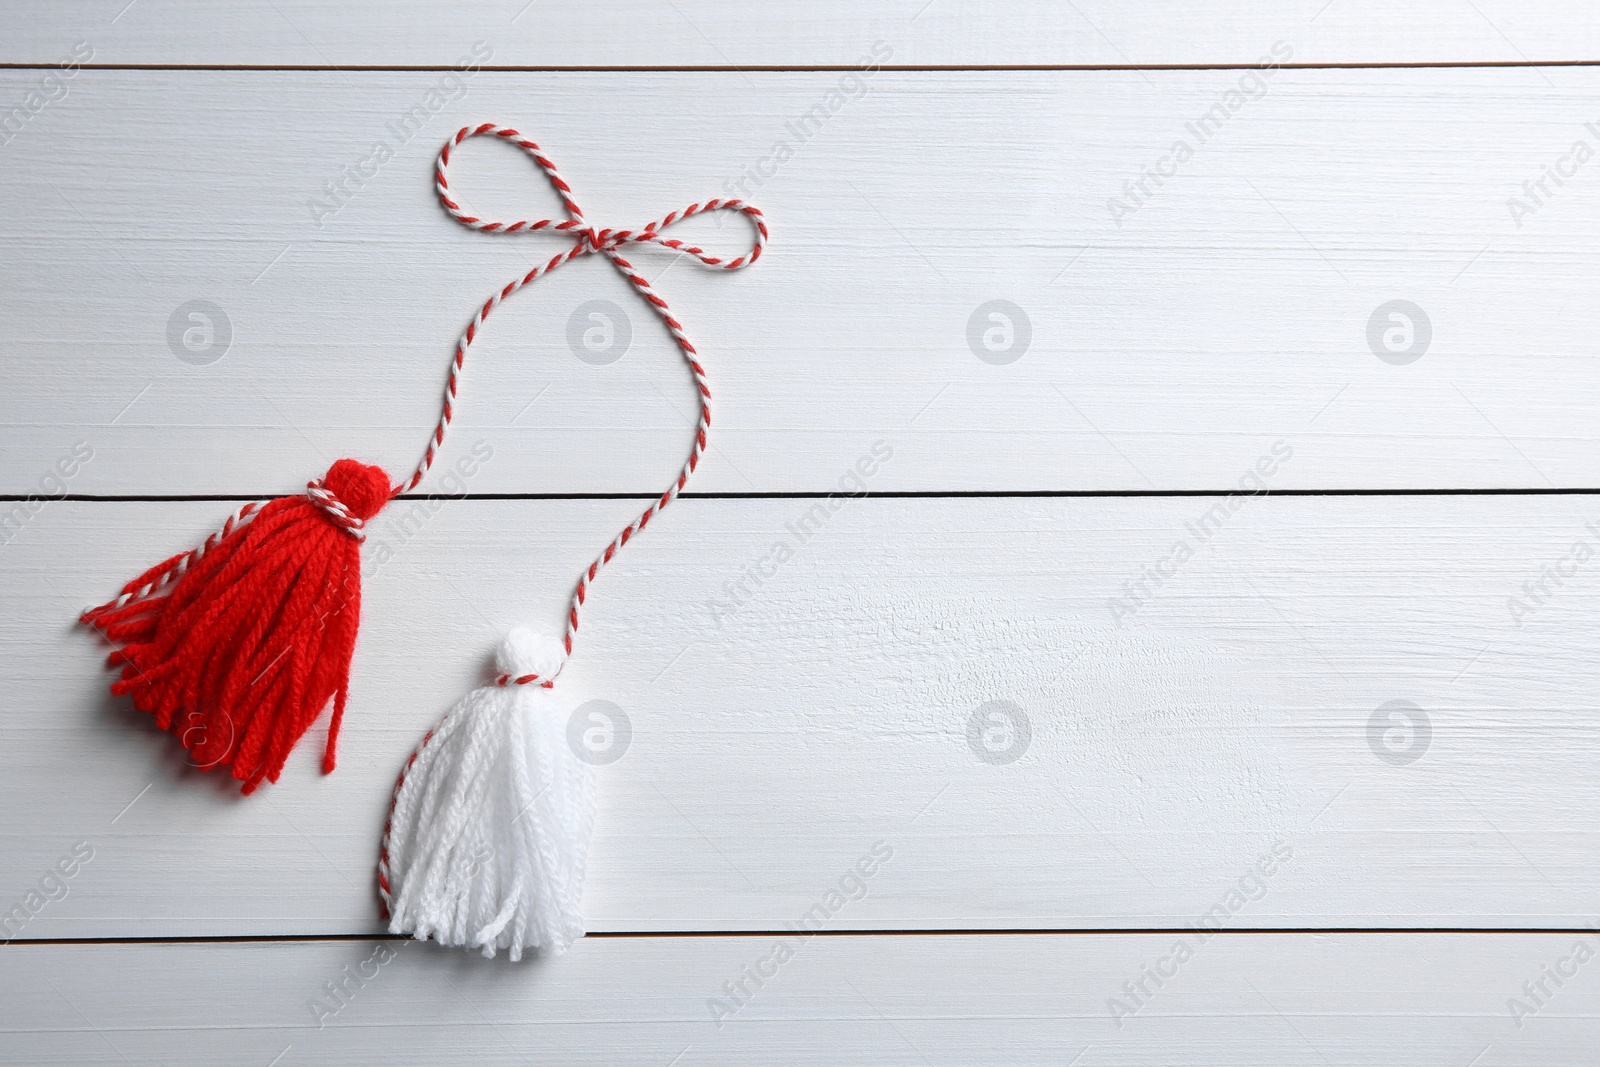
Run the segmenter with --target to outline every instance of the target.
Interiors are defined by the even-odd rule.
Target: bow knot
[[[452,418],[459,377],[467,351],[490,313],[508,296],[567,262],[592,254],[604,255],[630,283],[672,336],[693,376],[699,402],[699,415],[688,459],[674,482],[603,550],[579,578],[569,607],[563,645],[565,655],[570,655],[587,589],[598,573],[632,537],[644,529],[658,511],[677,498],[707,447],[710,419],[710,391],[696,349],[662,297],[620,252],[628,244],[655,244],[695,258],[707,266],[732,272],[758,260],[769,234],[761,210],[738,199],[714,199],[670,213],[635,230],[598,228],[588,223],[571,190],[539,145],[512,129],[486,124],[462,129],[441,149],[435,172],[436,190],[443,206],[459,223],[484,233],[518,233],[551,230],[573,237],[573,245],[488,297],[461,335],[450,367],[441,417],[417,469],[407,482],[393,488],[394,495],[416,488],[431,466]],[[502,222],[476,218],[453,197],[446,174],[453,149],[468,138],[488,135],[507,141],[527,152],[543,171],[566,209],[567,218]],[[662,231],[687,218],[714,211],[730,211],[743,215],[753,227],[753,241],[750,250],[734,258],[719,257],[683,241],[662,236]],[[546,678],[536,674],[500,677],[499,684],[551,684],[560,670],[559,664]],[[311,499],[339,522],[339,514],[311,487]],[[346,527],[356,536],[361,529]]]
[[[712,199],[671,213],[636,230],[599,229],[589,224],[554,164],[537,144],[513,129],[485,124],[461,129],[442,147],[435,169],[436,189],[443,208],[460,223],[484,233],[529,233],[549,229],[576,237],[573,246],[492,294],[479,309],[458,342],[449,373],[441,417],[416,470],[406,482],[393,487],[393,496],[416,488],[431,467],[452,418],[459,377],[467,351],[487,316],[508,296],[565,263],[587,255],[602,254],[612,262],[667,327],[694,372],[702,400],[702,423],[696,434],[697,447],[687,469],[691,471],[701,452],[709,419],[703,403],[710,398],[692,343],[651,285],[619,252],[624,245],[652,243],[695,258],[707,266],[732,271],[754,263],[761,255],[769,233],[761,210],[738,199]],[[453,197],[446,174],[453,149],[470,137],[493,136],[516,145],[529,155],[543,171],[567,210],[567,219],[520,220],[508,223],[475,217]],[[733,258],[715,256],[698,247],[676,239],[663,237],[660,232],[682,220],[714,211],[731,211],[743,215],[754,228],[750,251]]]
[[[769,234],[761,210],[738,199],[716,199],[694,204],[633,230],[598,229],[587,222],[570,189],[539,145],[512,129],[485,124],[461,129],[442,149],[435,170],[436,188],[442,205],[459,223],[483,232],[504,233],[532,232],[549,229],[568,233],[578,239],[571,250],[552,259],[508,290],[505,295],[571,259],[595,253],[607,254],[642,292],[649,289],[616,252],[629,243],[653,243],[696,258],[706,265],[734,271],[759,259]],[[446,176],[453,148],[469,138],[490,135],[505,140],[526,151],[545,173],[567,210],[567,219],[520,220],[512,222],[486,220],[473,215],[454,198]],[[750,252],[734,258],[718,257],[686,242],[662,237],[661,231],[688,218],[714,211],[732,211],[744,215],[754,226],[754,238]]]

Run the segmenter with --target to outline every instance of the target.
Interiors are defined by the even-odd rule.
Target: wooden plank
[[[1576,543],[1594,552],[1594,497],[1298,498],[1228,499],[952,500],[814,500],[685,500],[670,507],[594,586],[579,649],[560,683],[574,701],[611,700],[631,722],[631,747],[600,771],[601,811],[584,908],[593,930],[766,930],[799,919],[878,841],[895,850],[868,894],[831,917],[838,928],[1141,928],[1197,922],[1226,900],[1229,926],[1529,927],[1578,924],[1597,912],[1594,633],[1600,590]],[[106,691],[99,642],[73,627],[74,613],[166,553],[198,540],[220,517],[218,504],[51,503],[0,552],[9,610],[0,622],[0,811],[0,883],[15,903],[80,840],[95,849],[64,899],[30,915],[20,937],[351,933],[377,928],[371,866],[393,775],[422,733],[480,678],[499,633],[516,624],[556,626],[576,572],[633,512],[636,501],[473,501],[376,519],[367,548],[366,615],[338,772],[319,776],[320,737],[308,735],[277,786],[240,801],[220,780],[185,768],[175,743]],[[1252,872],[1275,846],[1292,851],[1259,890]]]
[[[773,251],[753,269],[729,275],[639,254],[705,353],[718,405],[712,447],[693,490],[828,491],[875,437],[897,444],[875,490],[1229,489],[1252,467],[1265,440],[1292,436],[1298,448],[1274,488],[1600,485],[1599,382],[1590,360],[1600,312],[1586,289],[1600,249],[1600,183],[1540,177],[1592,133],[1594,71],[1554,70],[1555,94],[1532,71],[1283,71],[1118,226],[1110,209],[1237,82],[1238,72],[877,73],[864,100],[850,102],[754,195],[773,219]],[[189,73],[86,71],[0,151],[0,227],[13,253],[0,264],[0,355],[10,369],[0,408],[0,491],[57,492],[48,471],[80,441],[95,453],[65,487],[79,493],[263,493],[289,491],[347,452],[408,471],[432,425],[453,339],[483,297],[561,245],[545,236],[491,238],[455,226],[434,203],[429,175],[436,147],[462,121],[524,122],[556,154],[596,222],[631,226],[695,200],[728,193],[839,77],[821,73],[479,74],[359,189],[343,177],[440,78],[436,73]],[[565,269],[506,302],[473,349],[449,459],[486,440],[498,456],[470,484],[472,492],[657,492],[680,467],[693,408],[687,375],[618,276],[591,260]],[[502,145],[471,143],[461,153],[456,187],[486,214],[557,210],[525,159]],[[574,357],[567,324],[593,299],[613,300],[635,327],[628,355],[604,367]],[[1006,329],[981,309],[996,299],[1015,303],[1030,321],[1030,348],[1007,366],[980,360],[985,331]],[[231,346],[207,366],[180,344],[193,299],[221,307]],[[1398,299],[1418,305],[1431,327],[1427,350],[1407,366],[1380,359],[1371,341],[1421,345],[1379,311]],[[1534,179],[1553,194],[1514,225],[1507,202]],[[338,179],[351,195],[317,226],[307,205]],[[737,249],[744,233],[695,220],[684,232]],[[21,93],[36,72],[6,71],[0,89]]]
[[[309,0],[285,0],[226,12],[183,0],[142,0],[137,4],[32,1],[8,5],[0,22],[1,60],[53,64],[78,40],[93,42],[96,62],[192,65],[453,65],[479,40],[492,50],[491,63],[514,66],[849,65],[877,39],[892,44],[895,62],[910,65],[1055,64],[1123,67],[1253,62],[1277,38],[1292,42],[1301,63],[1449,63],[1589,60],[1597,22],[1592,9],[1555,0],[1476,0],[1472,5],[1426,0],[1400,5],[1361,0],[1223,0],[1200,9],[1171,0],[1127,4],[1087,0],[1064,6],[1015,0],[979,5],[941,0],[909,0],[889,5],[785,2],[750,6],[723,0],[685,0],[666,5],[630,0],[574,5],[466,0],[441,10],[415,1],[384,5],[371,0],[329,7]]]
[[[1192,955],[1175,964],[1176,935],[798,937],[586,939],[560,959],[509,965],[402,942],[10,946],[0,951],[0,987],[10,1008],[0,1026],[0,1054],[8,1062],[79,1067],[151,1062],[173,1065],[231,1063],[487,1064],[950,1064],[1181,1063],[1186,1065],[1477,1064],[1579,1065],[1591,1062],[1600,1009],[1594,978],[1595,935],[1241,935],[1186,940]],[[1132,1014],[1112,1014],[1124,984],[1140,982],[1152,993]],[[1531,1013],[1511,1014],[1524,982],[1542,982],[1547,993]],[[753,994],[736,1007],[723,986],[741,980]],[[1158,966],[1169,974],[1159,988],[1142,972]],[[759,967],[769,972],[759,988],[742,975]],[[1542,977],[1558,965],[1569,974],[1558,982]]]

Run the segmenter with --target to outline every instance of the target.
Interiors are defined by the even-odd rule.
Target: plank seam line
[[[52,946],[142,944],[312,943],[325,942],[369,942],[407,939],[384,933],[359,934],[142,936],[61,938],[15,938],[0,943],[0,948],[19,945]],[[1595,931],[1586,927],[1261,927],[1212,930],[1213,936],[1399,935],[1591,935]],[[804,931],[823,937],[941,937],[1136,936],[1168,936],[1193,932],[1186,927],[1152,927],[1146,928],[884,929]],[[623,940],[721,938],[760,938],[793,936],[801,932],[789,928],[713,931],[620,931],[590,932],[585,936],[591,940]]]
[[[726,65],[578,65],[562,66],[484,65],[479,71],[514,73],[799,73],[854,72],[860,68],[852,64],[775,64],[742,66]],[[1259,69],[1256,63],[1229,63],[1130,65],[1062,64],[974,64],[880,65],[883,71],[940,73],[963,72],[1080,72],[1248,71]],[[458,67],[445,65],[179,64],[83,64],[78,69],[115,71],[292,72],[365,73],[369,72],[424,73],[456,71]],[[1600,67],[1600,59],[1545,60],[1283,63],[1277,69],[1300,70],[1475,69],[1581,67]],[[56,63],[0,63],[0,70],[55,70]]]
[[[855,498],[916,499],[1068,498],[1107,499],[1130,498],[1218,498],[1240,495],[1237,489],[1195,489],[1186,490],[928,490],[876,491],[860,494]],[[1251,494],[1260,497],[1424,497],[1447,496],[1600,496],[1600,487],[1489,487],[1477,488],[1280,489]],[[44,497],[38,494],[0,494],[0,502],[49,501],[115,503],[144,502],[163,503],[256,501],[274,496],[269,492],[250,494],[72,494]],[[537,492],[505,493],[430,494],[418,493],[399,495],[396,500],[508,501],[655,500],[660,494],[627,492]],[[679,499],[738,500],[826,499],[841,494],[837,491],[804,491],[682,492]]]

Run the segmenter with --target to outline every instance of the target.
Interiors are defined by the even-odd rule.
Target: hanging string
[[[114,647],[107,661],[122,672],[111,692],[128,697],[209,767],[224,766],[249,794],[264,781],[276,781],[292,748],[331,700],[333,706],[323,763],[325,773],[335,767],[336,742],[347,701],[360,612],[360,548],[368,521],[390,500],[421,483],[437,456],[450,424],[466,354],[489,315],[505,298],[564,264],[589,255],[604,255],[620,271],[674,338],[694,378],[700,411],[689,456],[674,482],[603,550],[577,579],[558,655],[534,661],[514,654],[503,663],[497,686],[551,685],[572,651],[589,585],[625,544],[682,491],[708,445],[710,389],[693,345],[663,300],[621,254],[629,244],[657,244],[719,269],[735,270],[759,258],[768,233],[760,211],[737,200],[710,200],[630,230],[598,229],[587,222],[569,187],[538,145],[511,129],[484,125],[460,130],[440,152],[434,176],[442,205],[461,224],[486,233],[565,233],[573,242],[569,248],[492,294],[475,313],[455,347],[439,422],[412,477],[397,486],[381,468],[341,458],[299,495],[243,505],[201,545],[155,565],[125,584],[110,602],[83,611],[80,621],[99,630]],[[478,135],[514,143],[537,163],[565,206],[567,218],[490,222],[470,214],[452,195],[446,176],[453,148]],[[756,233],[749,253],[727,261],[662,233],[680,220],[715,210],[744,214]],[[512,689],[526,698],[539,695],[530,689]]]
[[[568,610],[562,644],[566,656],[570,656],[589,584],[624,545],[682,491],[707,446],[711,395],[695,348],[664,300],[619,252],[628,244],[655,244],[695,258],[707,266],[731,272],[757,261],[769,235],[761,210],[738,199],[716,199],[694,204],[633,230],[597,229],[590,225],[554,164],[537,144],[510,128],[485,124],[462,129],[443,146],[436,163],[435,180],[440,202],[457,222],[484,233],[521,234],[550,230],[577,238],[573,246],[493,293],[476,312],[458,340],[450,367],[439,421],[412,476],[390,490],[390,498],[417,488],[433,464],[451,423],[465,357],[489,314],[507,297],[568,262],[594,254],[604,255],[626,278],[671,334],[692,374],[698,394],[699,414],[691,450],[681,472],[663,494],[610,542],[578,578]],[[447,170],[453,149],[469,138],[490,135],[518,146],[538,164],[563,202],[568,218],[499,222],[480,219],[464,208],[448,187]],[[223,540],[254,521],[264,504],[255,501],[243,505],[198,547],[167,560],[127,583],[112,602],[85,613],[85,619],[164,595]],[[744,214],[754,229],[751,251],[732,259],[713,256],[701,248],[662,235],[662,231],[682,220],[717,210]],[[308,483],[304,496],[335,525],[359,542],[364,539],[364,522],[320,479]],[[549,687],[560,666],[547,674],[500,675],[498,685],[537,683]]]
[[[565,658],[571,655],[588,586],[629,540],[682,491],[707,446],[711,394],[695,348],[664,300],[619,252],[628,244],[655,244],[693,257],[707,266],[731,272],[757,261],[769,235],[761,210],[738,199],[716,199],[694,204],[633,230],[596,229],[587,221],[570,188],[540,146],[513,129],[487,124],[463,128],[443,146],[436,165],[435,184],[442,206],[461,224],[488,234],[524,234],[550,230],[577,238],[573,246],[492,294],[477,311],[457,342],[443,399],[441,417],[416,470],[408,480],[392,488],[394,496],[416,488],[430,469],[452,420],[460,376],[467,353],[490,313],[507,297],[568,262],[593,254],[605,255],[665,325],[692,374],[698,394],[699,414],[691,450],[681,471],[666,491],[608,544],[578,578],[568,610],[562,644]],[[468,138],[490,135],[518,146],[537,163],[563,202],[567,218],[495,222],[477,217],[464,208],[450,188],[447,175],[453,149]],[[746,216],[754,229],[750,252],[729,260],[682,241],[662,236],[662,231],[682,220],[715,211],[732,211]],[[558,666],[547,674],[499,675],[497,685],[539,684],[548,688],[562,669]]]
[[[427,474],[449,429],[466,354],[489,315],[505,298],[566,263],[588,255],[604,254],[657,315],[677,344],[696,384],[699,410],[692,446],[683,468],[661,496],[625,527],[578,577],[559,648],[544,654],[526,631],[512,631],[501,645],[495,686],[478,689],[425,736],[399,773],[379,848],[376,885],[392,932],[481,947],[489,955],[507,946],[514,960],[529,945],[559,952],[583,928],[576,909],[593,810],[592,777],[561,738],[554,749],[539,749],[552,740],[541,732],[519,734],[539,717],[516,712],[549,695],[523,686],[550,688],[571,653],[588,587],[622,547],[682,491],[708,445],[711,394],[695,348],[662,298],[620,253],[625,245],[652,243],[689,255],[712,268],[736,270],[760,258],[768,233],[761,211],[738,200],[712,200],[672,213],[637,230],[597,229],[588,223],[570,188],[538,145],[516,131],[488,124],[461,129],[440,151],[435,174],[439,200],[457,222],[484,233],[522,234],[547,230],[575,237],[575,244],[488,297],[457,341],[439,421],[416,471],[391,494],[413,490]],[[450,188],[447,172],[453,148],[475,136],[493,136],[516,145],[534,159],[562,200],[567,218],[500,222],[481,219],[464,208]],[[678,221],[712,211],[737,211],[751,222],[755,239],[749,253],[727,260],[661,233]],[[458,852],[464,843],[487,843],[489,859],[505,862],[482,878],[463,878]],[[518,774],[483,773],[484,759],[524,760]],[[558,764],[567,769],[536,788],[530,765],[547,777]],[[439,799],[452,790],[479,791],[449,798]],[[524,836],[539,839],[525,848],[518,844]],[[477,872],[476,852],[466,869]]]

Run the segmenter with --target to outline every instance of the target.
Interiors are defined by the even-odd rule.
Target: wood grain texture
[[[728,999],[722,988],[775,954],[773,937],[585,940],[554,961],[488,962],[418,944],[357,942],[253,945],[8,946],[0,951],[0,988],[10,1009],[0,1024],[0,1054],[7,1062],[92,1067],[154,1062],[171,1065],[339,1063],[359,1067],[405,1064],[688,1064],[1061,1065],[1182,1064],[1188,1067],[1463,1064],[1568,1067],[1590,1063],[1600,1012],[1592,963],[1572,963],[1574,944],[1594,945],[1593,935],[1269,935],[1214,937],[1198,947],[1150,999],[1118,1027],[1107,1003],[1146,968],[1171,957],[1175,934],[1145,936],[926,936],[785,938],[794,953],[719,1029],[707,1001]],[[1576,971],[1519,1028],[1506,1003],[1563,958]],[[344,983],[342,1000],[326,991],[329,982]]]
[[[512,966],[418,945],[314,938],[378,932],[371,865],[393,774],[427,726],[485,674],[489,649],[511,624],[556,624],[575,572],[642,504],[629,500],[400,502],[372,525],[363,634],[339,772],[320,777],[311,735],[277,787],[242,801],[105,689],[104,647],[71,624],[77,609],[214,528],[232,504],[51,501],[61,494],[268,494],[292,491],[346,453],[407,472],[436,416],[444,359],[473,306],[559,244],[485,239],[451,226],[431,199],[436,146],[467,121],[517,124],[548,145],[598,225],[630,226],[708,196],[750,195],[773,219],[772,256],[735,277],[640,255],[707,357],[718,402],[712,449],[692,489],[720,493],[1597,486],[1594,269],[1600,124],[1594,69],[1156,70],[1154,66],[1589,63],[1600,13],[1560,0],[982,3],[743,5],[721,0],[203,5],[188,0],[26,1],[0,9],[0,63],[37,65],[0,72],[0,494],[0,580],[0,1063],[777,1064],[1589,1064],[1600,1035],[1588,933],[1600,919],[1594,822],[1597,497],[685,500],[664,513],[597,585],[565,690],[629,724],[622,758],[600,768],[602,812],[584,910],[598,932],[563,959]],[[460,493],[655,493],[681,463],[693,412],[686,377],[618,277],[588,262],[520,294],[488,324],[433,491]],[[472,145],[458,185],[483,212],[541,216],[555,204],[517,155]],[[567,339],[599,298],[639,331],[617,363],[584,362]],[[1416,362],[1379,358],[1371,323],[1397,299],[1422,308],[1432,339]],[[1027,316],[1028,350],[1011,363],[977,345],[996,299]],[[750,70],[859,63],[872,54],[891,67],[1059,65],[1123,69],[1064,72]],[[782,943],[797,953],[719,1028],[713,1009]],[[38,938],[289,938],[263,943],[58,944]],[[433,71],[198,71],[239,65],[439,67]],[[1504,933],[1316,933],[1350,927],[1511,928]],[[210,353],[176,342],[186,325],[223,328]],[[492,68],[588,65],[632,71],[537,75]],[[684,235],[733,248],[743,236],[706,223]],[[187,69],[53,71],[72,55],[87,63]]]
[[[875,490],[1229,489],[1251,468],[1263,438],[1293,437],[1299,450],[1275,488],[1582,486],[1600,484],[1600,380],[1591,369],[1600,312],[1587,290],[1600,243],[1600,186],[1581,169],[1517,227],[1506,201],[1589,133],[1597,73],[1553,70],[1554,91],[1527,70],[1282,71],[1118,228],[1107,208],[1242,76],[1231,72],[1043,73],[880,73],[753,196],[772,217],[774,244],[756,267],[729,275],[640,253],[707,359],[716,400],[713,444],[692,491],[829,491],[872,436],[892,436],[900,448]],[[36,494],[48,469],[79,440],[97,453],[67,488],[80,493],[262,493],[289,491],[345,453],[407,471],[431,428],[453,340],[485,295],[564,245],[546,235],[492,238],[455,226],[434,203],[429,170],[438,144],[465,120],[524,124],[549,146],[596,222],[631,226],[728,189],[837,84],[838,74],[480,74],[317,227],[307,204],[361,160],[439,80],[434,73],[87,72],[0,150],[1,224],[13,253],[0,262],[0,346],[9,377],[0,405],[0,490]],[[501,458],[472,482],[472,492],[658,492],[682,464],[693,413],[690,385],[665,336],[610,267],[590,259],[514,295],[490,320],[471,356],[449,458],[484,438]],[[497,144],[465,145],[456,188],[485,214],[544,214],[557,206],[524,157]],[[567,346],[568,323],[593,299],[613,300],[636,330],[628,354],[608,366],[581,361]],[[1417,303],[1431,322],[1431,346],[1416,363],[1393,366],[1369,348],[1368,318],[1395,298]],[[1029,350],[1009,366],[982,362],[969,343],[969,320],[996,298],[1021,306],[1032,325]],[[231,325],[231,348],[208,366],[178,358],[167,331],[191,299],[214,301]],[[695,219],[683,231],[717,248],[744,246],[744,232]],[[10,70],[0,84],[19,92],[36,74]]]
[[[1371,0],[1228,0],[1199,7],[1174,0],[1078,0],[1066,5],[1034,0],[976,3],[957,0],[898,0],[885,4],[774,2],[750,5],[727,0],[605,0],[597,3],[557,4],[523,0],[466,0],[445,6],[372,0],[336,5],[294,0],[221,9],[193,0],[25,0],[0,12],[0,62],[52,63],[78,39],[94,42],[97,62],[183,65],[449,65],[476,39],[492,44],[496,64],[514,66],[849,65],[872,40],[893,42],[896,62],[911,65],[1039,64],[1138,67],[1251,63],[1275,38],[1294,41],[1301,61],[1311,63],[1452,63],[1592,60],[1597,20],[1591,7],[1554,0],[1420,0],[1398,5]]]
[[[1575,562],[1574,543],[1596,547],[1594,498],[1265,498],[1243,498],[1230,516],[1226,500],[844,500],[829,518],[810,500],[684,500],[665,511],[592,590],[580,646],[561,683],[574,702],[611,700],[631,721],[631,747],[600,771],[602,801],[584,908],[593,930],[767,930],[799,919],[879,840],[895,851],[866,896],[829,919],[837,928],[1142,928],[1193,923],[1233,892],[1279,842],[1294,856],[1227,918],[1231,926],[1566,927],[1600,913],[1595,844],[1594,562]],[[499,633],[516,624],[555,627],[576,572],[631,514],[635,501],[455,501],[431,517],[386,511],[371,526],[365,617],[337,773],[318,775],[320,726],[302,742],[278,786],[241,801],[219,780],[184,767],[175,743],[106,692],[100,642],[73,627],[74,611],[217,522],[218,504],[52,503],[0,552],[0,576],[9,592],[0,683],[0,885],[18,899],[78,840],[97,850],[65,901],[38,910],[20,937],[352,933],[374,930],[373,853],[394,773],[423,732],[481,677]],[[1175,572],[1119,624],[1108,605],[1153,569]],[[1011,763],[996,755],[1014,742],[991,702],[1011,701],[1031,740]],[[1528,581],[1548,583],[1541,603],[1515,618],[1508,605]]]

